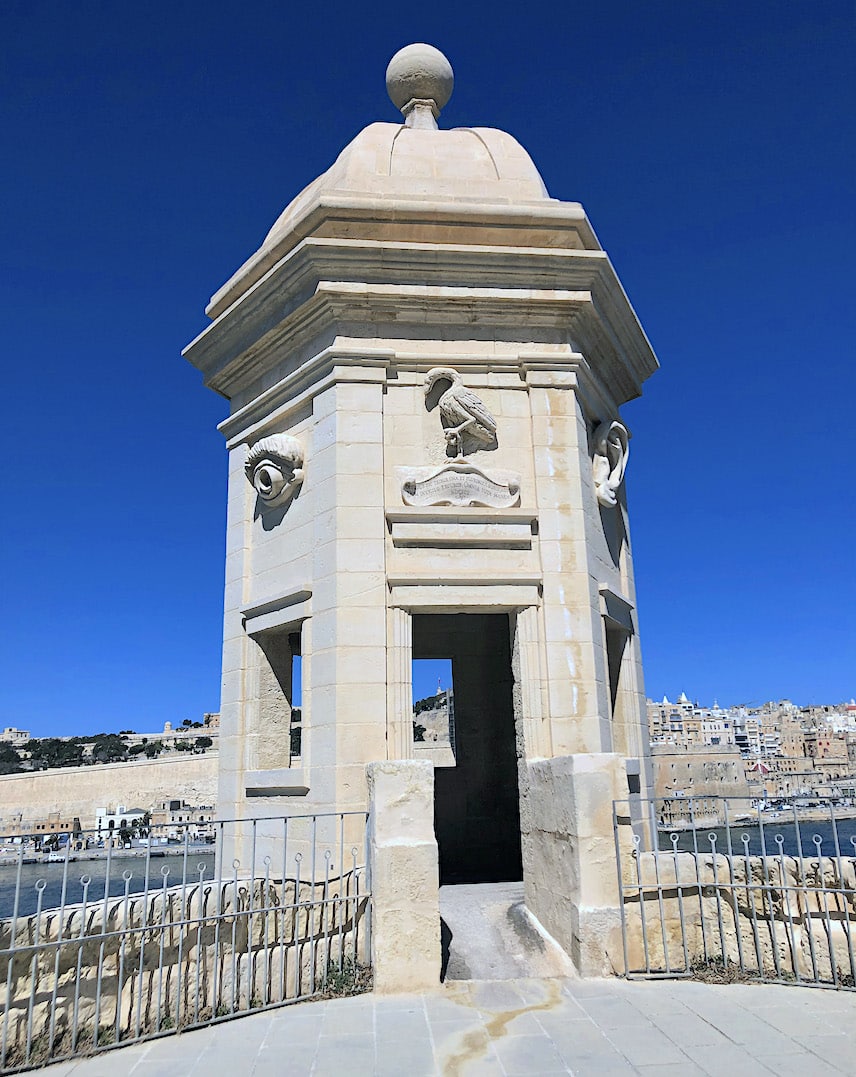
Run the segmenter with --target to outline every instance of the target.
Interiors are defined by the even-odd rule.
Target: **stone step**
[[[500,883],[447,885],[440,888],[440,903],[444,980],[500,980],[528,977],[550,978],[575,976],[575,972],[568,956],[543,929],[524,904],[523,882],[504,882]]]

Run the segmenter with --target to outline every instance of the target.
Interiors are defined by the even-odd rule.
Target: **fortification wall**
[[[200,755],[185,753],[161,759],[50,770],[0,776],[0,833],[15,813],[22,812],[24,825],[43,818],[50,812],[61,812],[64,817],[78,816],[83,828],[95,826],[95,806],[121,803],[129,807],[151,808],[161,801],[170,798],[183,799],[192,804],[216,805],[218,753],[210,751]]]

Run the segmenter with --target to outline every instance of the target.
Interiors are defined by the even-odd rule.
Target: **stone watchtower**
[[[586,911],[611,906],[585,878],[603,853],[614,876],[609,801],[648,789],[647,740],[624,479],[629,437],[618,411],[658,366],[651,347],[580,205],[551,199],[530,156],[511,135],[491,128],[440,129],[437,122],[454,85],[450,63],[431,46],[413,45],[393,57],[386,88],[405,122],[370,124],[286,207],[258,250],[215,295],[206,310],[213,322],[185,351],[210,387],[230,399],[230,416],[221,424],[230,459],[218,809],[224,818],[366,808],[366,763],[413,758],[411,659],[452,658],[456,724],[451,754],[435,772],[435,825],[442,878],[453,879],[525,878],[527,902],[558,939],[584,951]],[[553,862],[561,826],[576,828],[580,880],[572,927],[561,928]],[[300,723],[293,721],[291,701],[298,656],[303,680]],[[556,823],[556,798],[568,800],[570,823]]]

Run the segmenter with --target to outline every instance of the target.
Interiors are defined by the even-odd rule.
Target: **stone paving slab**
[[[521,979],[497,981],[455,981],[433,992],[411,996],[364,995],[355,998],[305,1003],[252,1015],[206,1028],[110,1051],[96,1057],[46,1067],[45,1077],[204,1077],[238,1073],[243,1077],[502,1077],[577,1075],[581,1077],[626,1077],[642,1075],[685,1077],[832,1077],[856,1074],[856,994],[777,985],[717,985],[680,981],[632,982],[620,980]]]

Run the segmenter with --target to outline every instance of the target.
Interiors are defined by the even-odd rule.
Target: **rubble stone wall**
[[[856,859],[849,857],[733,856],[684,852],[639,852],[622,863],[623,901],[628,947],[628,971],[677,971],[712,959],[738,963],[751,972],[762,972],[765,976],[825,982],[843,981],[852,985],[856,952]]]
[[[9,989],[5,1066],[56,1058],[91,1047],[97,1030],[98,1043],[107,1044],[309,994],[320,988],[331,969],[364,960],[367,897],[361,896],[352,873],[342,879],[315,883],[270,880],[212,881],[91,902],[17,919],[13,939],[11,920],[0,921],[0,979]]]

